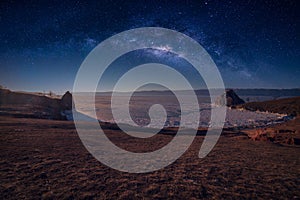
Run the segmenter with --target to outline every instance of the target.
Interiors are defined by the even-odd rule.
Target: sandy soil
[[[16,118],[1,116],[0,121],[1,130],[0,135],[0,199],[167,199],[197,199],[201,198],[210,199],[300,199],[300,148],[296,145],[281,145],[270,142],[249,140],[247,136],[236,134],[224,134],[210,154],[205,159],[199,159],[197,155],[204,136],[197,136],[189,150],[177,161],[164,169],[155,172],[144,174],[135,174],[123,173],[112,169],[100,163],[89,154],[80,141],[72,122],[36,119]],[[127,149],[138,152],[147,151],[161,147],[173,138],[169,135],[158,135],[159,139],[147,141],[142,145],[137,145],[138,140],[126,138],[120,131],[108,129],[107,133],[113,142]]]

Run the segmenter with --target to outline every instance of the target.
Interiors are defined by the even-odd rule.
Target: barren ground
[[[161,170],[145,174],[132,174],[120,172],[109,168],[92,157],[83,146],[74,127],[73,122],[22,118],[16,118],[1,116],[0,121],[1,130],[0,135],[0,199],[126,199],[196,199],[200,198],[219,199],[300,199],[300,149],[298,145],[281,145],[266,141],[250,141],[247,136],[241,135],[222,136],[212,152],[205,159],[199,159],[197,155],[204,136],[197,136],[189,150],[173,164]],[[139,146],[136,140],[127,138],[119,131],[114,130],[115,131],[106,131],[113,141],[123,147],[137,152],[159,148],[172,139],[171,135],[157,135],[158,139],[147,142]]]

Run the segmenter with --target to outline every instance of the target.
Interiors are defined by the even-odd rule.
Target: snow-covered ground
[[[97,117],[91,110],[90,102],[83,102],[78,106],[81,112],[91,117],[96,118],[102,121],[122,123],[139,126],[137,125],[156,128],[179,126],[183,126],[187,128],[194,128],[195,126],[204,127],[208,127],[212,125],[210,120],[211,114],[211,109],[218,109],[218,107],[209,105],[208,103],[202,103],[199,105],[200,109],[200,121],[197,117],[197,109],[190,107],[184,112],[180,113],[179,108],[175,106],[169,105],[167,110],[171,111],[171,115],[166,116],[164,111],[158,110],[157,112],[152,110],[152,113],[148,114],[143,108],[144,102],[138,103],[140,102],[136,102],[136,107],[130,112],[130,116],[123,114],[128,108],[123,104],[116,108],[116,116],[112,117],[110,111],[110,105],[107,100],[107,99],[97,103],[96,104],[96,109]],[[255,112],[244,110],[233,109],[227,108],[226,116],[225,120],[224,127],[247,127],[264,126],[269,124],[276,123],[280,122],[286,116],[281,114],[271,113]],[[181,118],[185,118],[185,121],[181,121]]]
[[[285,115],[273,113],[255,112],[244,110],[233,109],[227,108],[226,112],[226,116],[224,124],[224,127],[246,127],[263,126],[281,121]],[[179,126],[181,125],[188,128],[193,128],[195,124],[199,123],[199,127],[208,127],[212,125],[211,118],[211,109],[218,109],[218,107],[210,106],[209,104],[205,105],[202,104],[202,109],[200,109],[200,118],[199,122],[195,116],[195,111],[190,109],[190,112],[182,113],[182,117],[186,117],[187,118],[186,122],[181,122],[180,116],[172,116],[168,117],[165,123],[165,127],[172,126]],[[160,128],[160,121],[154,118],[151,122],[154,121],[150,126],[154,128]],[[118,121],[124,123],[129,123],[132,121],[125,118],[122,120]],[[146,120],[140,117],[137,121],[141,122]],[[155,125],[158,124],[158,126]]]

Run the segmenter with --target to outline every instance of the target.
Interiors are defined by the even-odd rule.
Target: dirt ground
[[[298,145],[281,145],[266,141],[254,141],[243,135],[233,135],[221,136],[220,140],[210,154],[203,159],[198,158],[198,152],[204,136],[197,136],[189,150],[176,162],[161,170],[145,174],[133,174],[116,171],[100,163],[85,149],[76,132],[73,122],[22,118],[16,118],[1,116],[0,121],[0,181],[0,199],[197,199],[201,198],[208,199],[300,199],[300,149]],[[136,152],[159,148],[171,140],[173,136],[167,135],[158,135],[156,140],[151,140],[143,145],[138,145],[137,140],[125,138],[121,132],[116,130],[106,131],[113,142]]]

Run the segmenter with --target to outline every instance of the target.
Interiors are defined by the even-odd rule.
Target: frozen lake
[[[219,109],[218,107],[206,102],[202,98],[198,98],[199,103],[200,119],[196,117],[198,110],[191,106],[189,108],[189,97],[184,102],[186,108],[184,112],[181,111],[178,101],[172,96],[136,96],[130,99],[129,107],[124,104],[122,98],[127,99],[123,96],[117,97],[120,103],[114,106],[114,115],[112,114],[110,100],[110,96],[97,96],[95,102],[95,106],[96,116],[93,111],[92,100],[89,98],[83,98],[76,104],[81,112],[91,117],[96,118],[101,121],[123,123],[132,125],[157,128],[183,126],[187,128],[195,127],[195,123],[199,127],[207,127],[211,126],[211,122],[210,118],[212,109]],[[278,123],[285,115],[270,113],[255,112],[244,110],[227,108],[226,116],[225,120],[224,127],[246,127],[263,126],[274,123]],[[155,104],[158,104],[162,106],[157,106],[151,107]],[[186,119],[183,123],[182,118]]]

